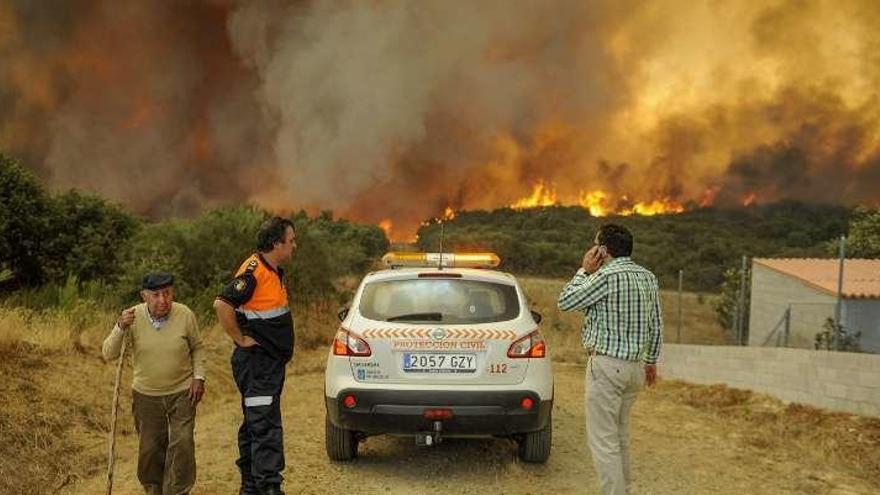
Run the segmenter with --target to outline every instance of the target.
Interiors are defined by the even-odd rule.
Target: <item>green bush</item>
[[[732,341],[736,341],[736,322],[738,309],[739,293],[742,272],[741,268],[729,268],[724,273],[719,296],[713,304],[718,322],[731,336]],[[748,342],[748,331],[750,304],[751,273],[747,269],[745,284],[743,326],[743,341]]]
[[[202,316],[212,316],[211,304],[224,285],[230,281],[243,261],[255,251],[257,231],[269,213],[251,206],[236,206],[213,210],[193,220],[170,220],[146,225],[131,240],[125,253],[117,288],[121,304],[136,300],[141,278],[146,272],[160,270],[175,274],[177,299],[186,302]],[[346,275],[362,275],[387,247],[387,240],[379,227],[353,224],[344,220],[333,220],[327,213],[311,219],[302,211],[292,217],[297,229],[297,250],[293,259],[284,266],[292,298],[295,303],[309,304],[317,300],[342,297],[333,284],[336,279]]]
[[[43,282],[45,278],[41,263],[43,242],[51,236],[48,226],[49,200],[48,196],[33,174],[15,160],[0,153],[0,262],[4,263],[12,275],[10,279],[18,286],[32,286]]]
[[[826,318],[821,331],[814,335],[814,348],[824,350],[837,350],[847,352],[863,352],[860,345],[861,331],[848,329],[839,323],[835,323],[834,318]]]
[[[0,262],[8,270],[5,281],[12,280],[13,287],[36,287],[43,283],[52,282],[63,284],[70,275],[80,281],[110,280],[119,273],[120,256],[127,241],[139,226],[139,221],[119,207],[97,197],[72,191],[54,197],[47,194],[34,175],[9,157],[0,154]]]
[[[42,255],[43,269],[48,280],[61,281],[71,275],[82,281],[97,280],[111,280],[119,274],[121,258],[126,242],[140,228],[140,222],[120,208],[96,196],[82,194],[76,191],[71,191],[50,199],[47,223],[50,236],[46,236]]]
[[[847,241],[847,256],[854,258],[880,258],[880,211],[863,208],[858,208],[855,213],[849,227],[849,237]],[[838,246],[835,244],[831,246],[831,251],[833,255],[838,255]]]
[[[297,253],[292,264],[292,271],[295,275],[292,281],[292,293],[296,301],[308,303],[326,298],[336,299],[339,303],[349,298],[352,294],[340,290],[334,283],[341,278],[348,275],[361,276],[371,269],[379,258],[387,251],[389,244],[384,232],[375,225],[355,224],[343,219],[333,219],[331,212],[323,212],[312,220],[301,210],[293,219],[297,227]]]

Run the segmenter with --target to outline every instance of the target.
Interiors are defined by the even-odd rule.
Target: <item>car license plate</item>
[[[405,372],[418,373],[472,373],[476,371],[476,354],[422,353],[403,353],[403,369]]]

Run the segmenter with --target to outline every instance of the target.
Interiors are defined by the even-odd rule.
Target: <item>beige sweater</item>
[[[145,304],[136,305],[134,322],[126,332],[115,326],[103,343],[102,352],[106,360],[117,359],[120,353],[123,337],[126,333],[130,333],[129,349],[133,349],[133,389],[141,394],[154,396],[172,394],[188,389],[194,376],[205,377],[205,356],[195,315],[186,305],[173,303],[168,319],[160,329],[153,328]]]

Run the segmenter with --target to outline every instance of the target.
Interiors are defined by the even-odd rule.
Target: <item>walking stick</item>
[[[119,393],[123,364],[126,348],[127,339],[125,334],[123,334],[122,344],[118,361],[115,380],[111,420],[110,439],[107,479],[107,495],[112,495],[113,476],[115,460],[116,424],[117,424]]]

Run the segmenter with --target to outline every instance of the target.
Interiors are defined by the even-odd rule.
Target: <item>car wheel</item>
[[[358,439],[354,431],[335,426],[325,415],[325,443],[327,455],[331,460],[338,461],[348,461],[357,457]]]
[[[518,455],[521,460],[525,462],[541,463],[546,462],[550,455],[552,436],[552,415],[548,420],[546,426],[541,430],[524,434],[518,441]]]

